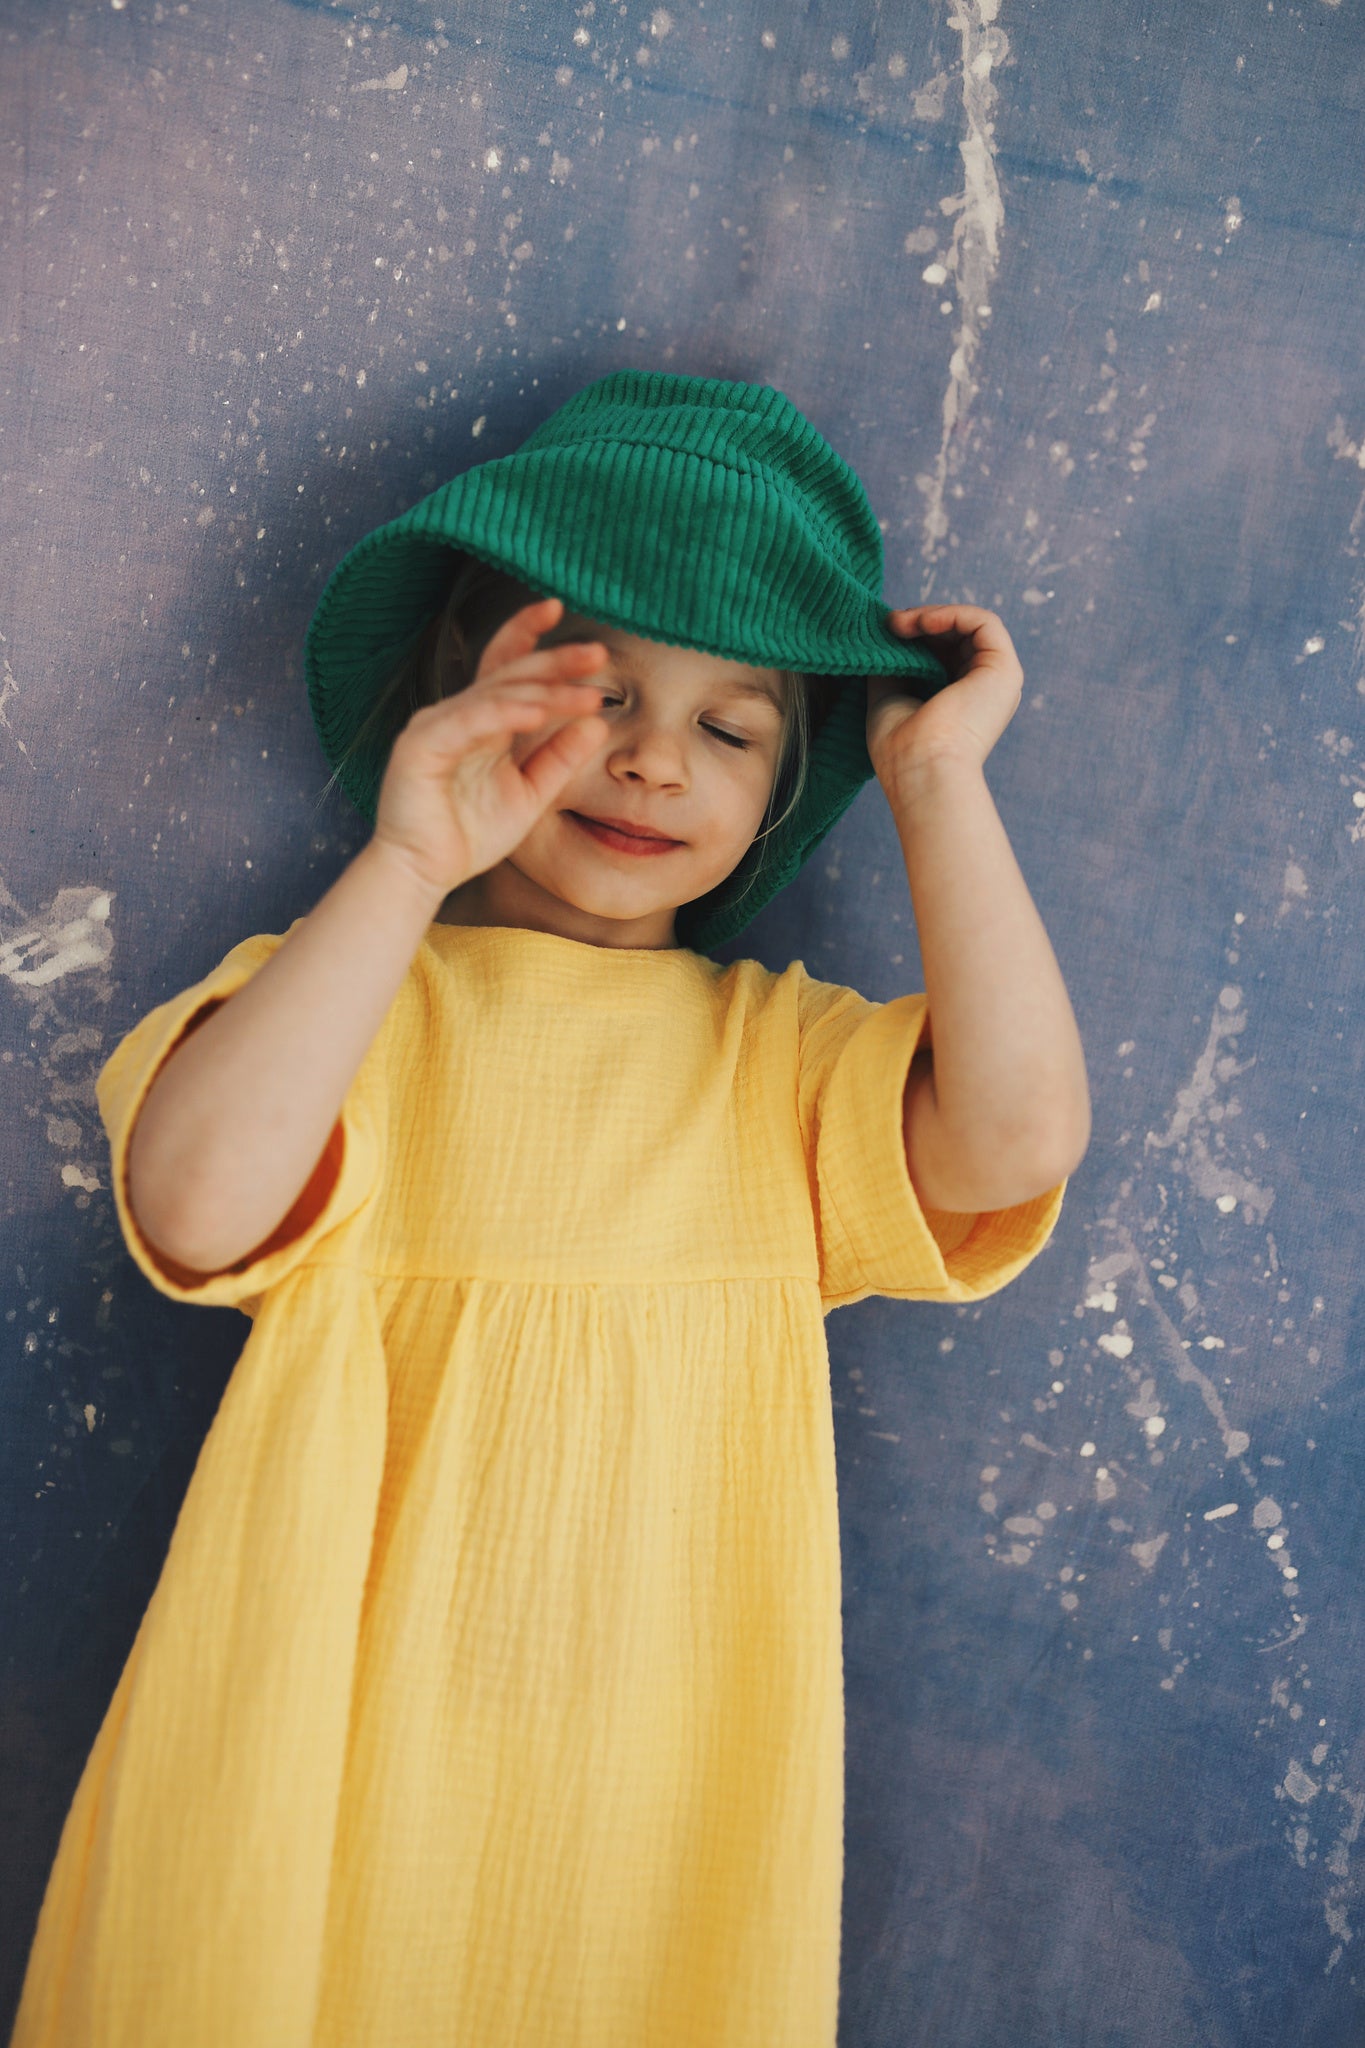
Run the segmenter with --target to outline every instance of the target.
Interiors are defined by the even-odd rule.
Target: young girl
[[[374,832],[315,908],[281,935],[255,935],[127,1034],[98,1077],[119,1215],[133,1259],[163,1294],[244,1309],[253,1326],[200,1456],[165,1562],[68,1815],[33,1944],[13,2048],[834,2048],[838,1975],[843,1767],[839,1548],[825,1313],[865,1297],[973,1301],[1002,1288],[1045,1245],[1089,1130],[1084,1058],[1059,971],[987,790],[981,766],[1017,706],[1022,672],[1000,620],[974,606],[884,609],[879,534],[858,480],[783,395],[766,387],[623,371],[581,391],[512,456],[476,467],[352,551],[330,582],[308,635],[309,694],[326,754]],[[880,1004],[805,973],[706,957],[786,881],[873,771],[891,804],[907,866],[928,991]]]

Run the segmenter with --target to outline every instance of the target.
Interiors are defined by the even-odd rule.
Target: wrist
[[[881,779],[885,794],[898,817],[920,811],[941,799],[952,800],[955,794],[984,786],[984,764],[972,757],[940,746],[929,750],[922,750],[901,760]]]
[[[373,836],[356,856],[353,865],[378,878],[386,894],[395,898],[416,918],[429,925],[451,890],[435,887],[393,842]]]

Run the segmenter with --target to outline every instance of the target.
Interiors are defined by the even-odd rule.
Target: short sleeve
[[[940,1211],[921,1204],[905,1163],[903,1101],[912,1059],[920,1044],[928,1009],[925,995],[908,995],[877,1005],[853,990],[804,978],[798,989],[800,1044],[799,1113],[817,1214],[821,1295],[826,1312],[872,1295],[957,1302],[979,1299],[1003,1288],[1045,1247],[1060,1212],[1066,1182],[1018,1206],[974,1214]]]
[[[122,1039],[96,1076],[96,1099],[110,1144],[112,1186],[118,1219],[131,1256],[152,1285],[172,1299],[212,1306],[233,1306],[254,1317],[263,1294],[299,1267],[324,1237],[361,1210],[377,1185],[379,1157],[373,1089],[363,1064],[352,1084],[312,1177],[287,1216],[257,1248],[230,1267],[207,1275],[176,1264],[151,1245],[139,1228],[127,1195],[128,1152],[136,1119],[160,1069],[180,1043],[259,970],[287,938],[289,934],[256,934],[242,941],[203,979],[147,1013]]]

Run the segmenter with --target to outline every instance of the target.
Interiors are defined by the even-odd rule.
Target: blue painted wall
[[[322,581],[349,543],[460,467],[506,450],[576,386],[625,363],[774,383],[860,470],[885,530],[888,602],[954,597],[1000,610],[1026,664],[1025,699],[987,774],[1071,989],[1090,1060],[1096,1130],[1050,1249],[1006,1292],[967,1309],[867,1301],[830,1318],[845,1567],[848,1828],[840,2041],[848,2048],[1337,2048],[1365,2034],[1365,1620],[1361,882],[1365,875],[1365,386],[1360,347],[1365,20],[1358,2],[820,4],[508,5],[500,0],[313,6],[278,0],[6,0],[0,11],[0,789],[1,1457],[0,2008],[7,2026],[61,1821],[165,1553],[183,1491],[247,1327],[236,1313],[175,1307],[138,1276],[117,1236],[92,1079],[129,1025],[255,930],[281,931],[315,902],[366,836],[327,780],[301,688],[301,636]],[[872,782],[789,891],[720,957],[791,961],[882,1001],[922,984],[893,819]]]

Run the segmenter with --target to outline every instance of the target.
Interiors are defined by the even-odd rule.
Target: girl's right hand
[[[583,679],[604,667],[609,656],[601,643],[572,643],[540,650],[538,642],[563,616],[562,600],[547,597],[515,613],[489,641],[472,682],[436,704],[419,708],[396,738],[381,785],[373,837],[391,847],[440,900],[465,881],[489,869],[517,847],[601,741],[608,727],[599,714],[601,687]],[[542,745],[514,761],[513,738],[553,720],[561,721]]]

